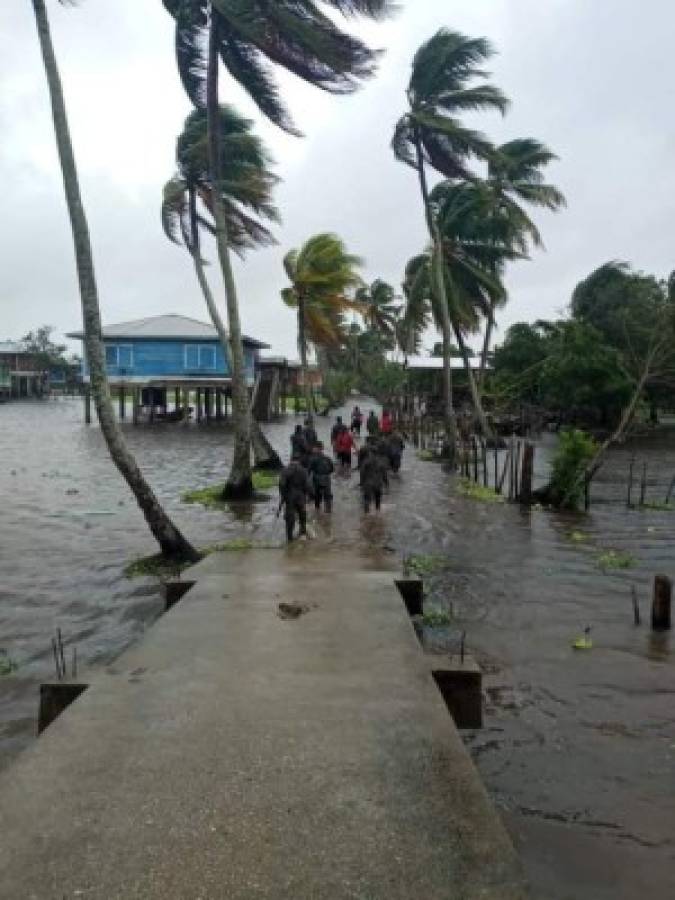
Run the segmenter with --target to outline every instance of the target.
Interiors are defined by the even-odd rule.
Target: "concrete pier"
[[[147,634],[92,683],[0,779],[0,898],[83,898],[90,900],[254,900],[354,900],[514,900],[525,897],[518,860],[460,739],[417,640],[404,603],[394,584],[395,574],[361,560],[323,553],[310,544],[286,550],[212,555],[185,576],[196,583]]]

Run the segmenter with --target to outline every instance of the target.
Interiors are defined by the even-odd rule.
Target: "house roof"
[[[24,342],[18,341],[0,341],[0,353],[19,354],[24,354],[29,352],[29,351]]]
[[[218,340],[218,335],[215,328],[210,324],[188,317],[180,315],[170,314],[150,317],[103,326],[102,333],[104,338],[150,340]],[[258,349],[266,349],[270,346],[249,336],[243,336],[243,342],[249,346]],[[66,334],[70,338],[83,339],[84,335],[82,331]]]
[[[413,370],[443,370],[443,357],[437,357],[409,356],[407,360],[407,368]],[[464,363],[462,359],[457,357],[451,357],[451,369],[464,369]],[[480,368],[480,360],[477,358],[471,362],[471,368],[476,369]]]

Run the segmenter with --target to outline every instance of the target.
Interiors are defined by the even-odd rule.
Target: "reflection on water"
[[[549,900],[627,900],[650,890],[655,899],[675,896],[675,659],[671,634],[652,635],[647,624],[635,628],[630,587],[637,586],[644,624],[648,622],[651,580],[657,572],[673,575],[673,513],[625,509],[626,478],[631,451],[649,458],[648,496],[662,500],[675,467],[672,439],[667,435],[617,450],[594,484],[592,514],[581,516],[474,503],[457,495],[451,476],[407,450],[401,477],[393,479],[380,516],[361,516],[356,477],[335,477],[335,515],[310,515],[315,539],[336,549],[356,545],[366,558],[417,553],[444,555],[445,569],[428,579],[428,602],[452,613],[451,627],[425,637],[430,652],[452,651],[462,630],[485,672],[486,728],[466,738],[476,762],[518,845],[537,896]],[[81,425],[82,409],[76,400],[0,406],[0,645],[20,667],[16,674],[0,679],[0,765],[27,743],[33,734],[38,681],[54,674],[49,640],[58,625],[88,663],[110,659],[152,622],[162,605],[153,580],[126,581],[122,569],[131,558],[155,551],[145,523],[107,457],[98,428]],[[129,442],[159,496],[192,541],[203,546],[244,535],[267,541],[283,541],[283,522],[276,518],[276,499],[226,514],[180,503],[181,492],[223,479],[232,446],[228,430],[217,426],[160,425],[127,429]],[[636,562],[631,569],[603,571],[597,557],[608,548],[630,554]],[[271,440],[285,456],[294,419],[269,427]],[[589,652],[573,651],[570,641],[590,625],[595,648]],[[542,481],[551,438],[537,452],[537,475]],[[319,420],[326,440],[330,422]]]

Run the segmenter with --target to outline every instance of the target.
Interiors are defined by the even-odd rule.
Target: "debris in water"
[[[294,620],[316,608],[317,604],[302,603],[295,601],[293,602],[280,602],[278,605],[278,614],[281,619],[288,620]]]
[[[577,638],[571,643],[574,650],[590,650],[594,646],[590,636],[591,626],[589,626],[584,630],[584,635]]]

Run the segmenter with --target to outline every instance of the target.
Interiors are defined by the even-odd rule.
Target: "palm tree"
[[[313,399],[308,376],[308,348],[311,343],[317,348],[341,346],[347,342],[347,327],[343,315],[350,310],[362,311],[361,305],[349,297],[348,292],[358,287],[362,282],[355,269],[362,264],[359,258],[348,253],[342,241],[335,234],[323,233],[310,238],[299,250],[292,250],[284,257],[284,268],[292,286],[282,290],[281,295],[286,304],[297,310],[298,332],[298,347],[302,366],[304,389],[308,412],[311,416],[314,411]]]
[[[494,216],[492,196],[483,183],[456,183],[445,181],[436,186],[431,196],[436,210],[438,225],[441,235],[447,300],[449,304],[453,333],[462,358],[477,420],[484,435],[490,438],[491,430],[482,403],[480,392],[471,364],[470,354],[464,335],[479,331],[481,319],[492,317],[494,308],[506,300],[506,291],[501,280],[506,261],[522,258],[521,250],[523,239],[519,227],[506,216]]]
[[[545,182],[542,169],[557,159],[554,153],[543,144],[533,138],[521,138],[502,144],[489,159],[487,185],[490,196],[489,218],[507,231],[515,245],[525,257],[529,254],[530,245],[543,248],[543,243],[539,230],[522,203],[556,212],[566,205],[565,197],[558,188]],[[480,382],[484,379],[495,320],[495,304],[488,311],[481,360]]]
[[[260,139],[252,133],[252,122],[241,116],[232,106],[221,106],[219,144],[221,156],[221,195],[227,221],[230,248],[243,257],[248,249],[275,243],[274,237],[262,220],[279,222],[279,215],[271,200],[272,190],[279,180],[270,170],[271,161]],[[226,360],[232,361],[229,336],[223,322],[205,273],[201,249],[200,231],[205,230],[212,235],[216,232],[212,219],[213,195],[208,158],[208,139],[206,115],[203,110],[195,110],[188,117],[177,142],[176,157],[178,172],[164,187],[161,217],[165,234],[175,243],[184,245],[190,253],[211,320],[219,336]],[[256,466],[267,468],[281,466],[280,460],[257,423],[252,418],[250,428]]]
[[[107,378],[104,347],[101,338],[101,319],[98,292],[88,226],[82,200],[63,93],[44,0],[32,0],[50,97],[54,128],[74,244],[83,319],[85,348],[89,367],[91,388],[102,432],[111,458],[130,488],[163,554],[171,559],[194,562],[201,556],[186,539],[165,512],[127,447],[114,414]]]
[[[492,145],[483,135],[463,125],[459,117],[464,113],[479,110],[497,110],[504,114],[509,103],[499,89],[483,81],[485,74],[480,67],[493,53],[490,43],[483,38],[471,39],[460,33],[442,29],[418,50],[413,61],[411,76],[407,90],[408,110],[396,125],[392,145],[396,158],[414,169],[418,176],[427,226],[432,246],[432,286],[439,299],[437,309],[444,347],[444,395],[446,434],[449,457],[454,460],[456,439],[456,424],[453,406],[451,358],[452,328],[443,272],[442,243],[428,184],[426,171],[427,165],[449,179],[470,180],[475,178],[467,166],[471,158],[486,160],[492,152]],[[471,85],[478,78],[480,83]]]
[[[290,133],[299,134],[282,100],[272,67],[277,66],[324,90],[334,93],[349,93],[355,90],[361,80],[374,74],[377,55],[357,38],[339,29],[332,19],[321,12],[322,5],[344,14],[359,14],[375,18],[383,16],[392,6],[390,0],[325,0],[321,4],[312,0],[277,0],[273,3],[261,3],[257,0],[163,0],[164,6],[176,21],[176,47],[178,68],[187,93],[197,108],[206,106],[209,137],[209,160],[212,184],[221,183],[217,119],[219,110],[218,87],[219,61],[223,63],[229,74],[247,91],[263,114],[274,123]],[[233,461],[226,489],[228,497],[250,497],[253,492],[250,463],[250,420],[237,292],[230,257],[226,215],[222,205],[220,191],[215,191],[213,205],[218,253],[225,288],[232,365],[233,415],[235,434]],[[208,30],[207,64],[203,56],[204,34]]]
[[[392,286],[380,279],[376,279],[371,285],[364,285],[356,291],[355,299],[364,307],[363,317],[368,326],[376,331],[385,341],[390,343],[395,336],[395,326],[400,306],[395,302],[395,292]]]

